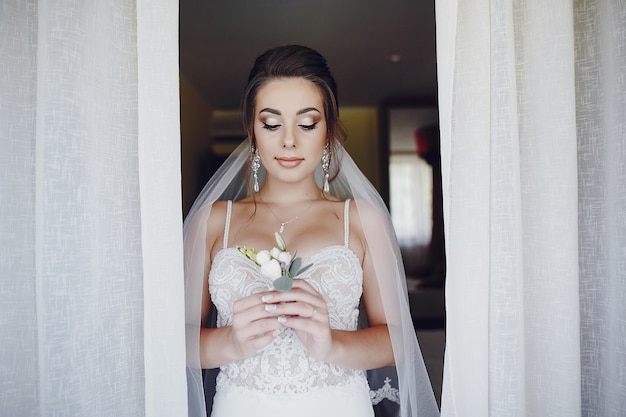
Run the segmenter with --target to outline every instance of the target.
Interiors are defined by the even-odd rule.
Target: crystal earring
[[[257,149],[253,147],[251,149],[252,158],[252,162],[251,169],[252,167],[253,184],[253,188],[254,192],[258,192],[259,190],[258,175],[258,171],[260,167],[260,157]]]
[[[329,181],[330,159],[330,147],[328,143],[324,147],[321,161],[322,165],[322,168],[324,176],[323,191],[325,192],[329,192]]]

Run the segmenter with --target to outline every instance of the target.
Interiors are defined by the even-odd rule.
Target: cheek
[[[253,131],[255,138],[257,138],[264,137],[265,129],[263,129],[255,124],[254,128],[253,126]]]
[[[321,161],[321,160],[323,153],[323,149],[325,142],[322,144],[316,144],[314,148],[311,149],[311,154],[313,155],[313,159],[317,162]]]
[[[257,146],[257,148],[263,148],[271,145],[271,137],[273,132],[267,130],[261,127],[254,127],[254,135]]]

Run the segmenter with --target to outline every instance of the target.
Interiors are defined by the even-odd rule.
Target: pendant
[[[279,233],[282,234],[284,230],[285,224],[286,223],[281,223],[280,230],[279,228]]]

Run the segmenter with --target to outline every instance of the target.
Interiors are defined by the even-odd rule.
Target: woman
[[[342,148],[343,131],[338,116],[337,87],[323,57],[310,48],[292,45],[271,49],[255,60],[243,98],[244,121],[249,141],[229,158],[207,185],[185,221],[185,263],[190,381],[190,415],[203,415],[200,369],[220,368],[211,416],[374,416],[372,403],[398,402],[400,416],[433,416],[438,412],[415,337],[409,313],[403,270],[389,217],[383,202]],[[293,280],[285,277],[292,288],[279,292],[273,279],[285,276],[295,253],[306,266]],[[289,254],[282,258],[275,249],[274,257],[282,261],[276,277],[266,274],[271,256],[266,251],[263,260],[255,253],[278,246]],[[371,374],[381,383],[369,387],[365,371],[389,372],[393,364],[389,378]],[[217,309],[217,328],[208,323],[212,303]],[[367,325],[359,329],[359,305],[361,300]]]

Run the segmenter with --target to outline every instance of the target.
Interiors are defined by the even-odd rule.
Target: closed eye
[[[318,121],[314,123],[308,125],[304,125],[304,124],[299,125],[303,130],[308,131],[315,129],[317,126]]]
[[[268,123],[263,123],[263,128],[269,130],[269,131],[273,131],[277,130],[280,126],[279,124],[274,125],[266,124]]]

